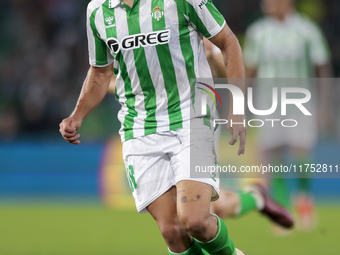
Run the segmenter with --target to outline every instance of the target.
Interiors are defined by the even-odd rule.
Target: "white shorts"
[[[195,129],[195,133],[200,134],[199,146],[193,146],[190,140],[190,129],[188,125],[184,128],[173,131],[160,132],[141,137],[134,138],[123,143],[123,157],[129,182],[138,212],[142,213],[147,211],[146,207],[180,181],[185,180],[193,180],[211,185],[214,189],[211,200],[213,201],[217,200],[219,196],[219,180],[217,177],[211,178],[192,178],[190,174],[190,155],[195,155],[194,159],[204,160],[204,164],[215,165],[215,161],[216,157],[213,149],[214,143],[213,129],[204,125],[202,119],[196,119],[202,124],[191,126]]]
[[[314,83],[316,82],[311,79],[268,79],[264,78],[256,80],[255,104],[257,109],[270,109],[271,106],[274,105],[272,97],[272,90],[275,86],[279,91],[283,88],[302,88],[307,89],[312,92],[310,102],[303,103],[303,107],[309,111],[312,115],[307,117],[296,105],[289,103],[286,107],[286,112],[283,116],[282,109],[283,102],[280,107],[279,103],[275,112],[269,115],[261,116],[256,115],[253,119],[261,119],[265,124],[261,127],[256,128],[258,131],[258,142],[262,151],[270,150],[281,147],[290,147],[303,148],[309,150],[313,149],[317,142],[317,136],[318,132],[317,127],[317,103]],[[301,98],[301,94],[289,92],[287,98],[292,99]],[[258,121],[251,124],[260,125]],[[289,126],[296,126],[294,127],[287,127]]]
[[[294,119],[298,123],[296,127],[283,127],[280,122],[276,122],[274,127],[272,127],[270,122],[267,122],[263,127],[259,128],[259,132],[258,141],[262,151],[270,150],[276,148],[285,146],[299,148],[303,148],[309,150],[313,149],[317,142],[318,134],[317,125],[315,117],[295,116],[292,114],[284,119]],[[284,125],[295,125],[295,122],[289,121],[291,122],[284,123]],[[280,117],[275,117],[271,119],[280,119]]]

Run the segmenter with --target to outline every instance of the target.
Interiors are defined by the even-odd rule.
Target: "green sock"
[[[171,255],[179,254],[182,255],[204,255],[207,253],[204,253],[200,247],[199,247],[195,241],[195,239],[192,243],[191,247],[186,251],[182,253],[175,253],[171,252],[169,248],[168,249],[168,253]]]
[[[311,185],[311,179],[307,178],[308,176],[308,172],[305,171],[307,166],[303,165],[306,164],[310,164],[311,161],[312,160],[307,157],[307,158],[297,160],[297,164],[298,166],[302,165],[302,174],[301,172],[299,177],[298,184],[299,192],[310,193]]]
[[[204,255],[210,255],[208,252],[202,249]]]
[[[306,193],[310,193],[311,181],[309,178],[300,178],[299,181],[299,191],[302,192]]]
[[[197,240],[196,239],[198,247],[199,246],[206,251],[211,255],[217,254],[222,255],[235,255],[236,253],[235,248],[233,242],[229,236],[228,235],[227,227],[226,226],[223,220],[222,220],[216,215],[214,216],[217,218],[218,226],[217,233],[213,239],[205,243],[201,242]]]
[[[259,209],[257,207],[256,201],[252,194],[249,192],[239,191],[238,193],[240,200],[240,208],[238,216],[242,216],[247,213],[251,211]]]
[[[289,191],[287,183],[287,180],[284,178],[273,178],[271,187],[272,195],[273,199],[281,205],[288,209],[290,209],[292,208],[291,204]]]
[[[287,181],[284,177],[285,177],[284,174],[280,173],[273,173],[273,177],[271,180],[271,195],[273,199],[281,205],[290,210],[292,210],[292,206],[290,198],[290,194]],[[274,155],[272,155],[272,163],[270,163],[274,166],[280,166],[283,162],[282,158]]]

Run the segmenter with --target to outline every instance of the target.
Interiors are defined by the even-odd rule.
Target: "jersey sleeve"
[[[311,22],[309,29],[305,31],[309,33],[307,35],[309,42],[310,48],[310,52],[311,60],[314,65],[322,65],[327,64],[330,60],[330,52],[329,47],[327,41],[322,32],[320,28],[315,24]]]
[[[255,24],[256,25],[253,25],[247,30],[245,38],[244,49],[244,59],[246,67],[253,68],[258,66],[259,65],[260,55],[260,46],[258,38],[258,33],[256,33],[257,27],[259,27]]]
[[[185,0],[185,14],[194,28],[198,31],[202,33],[205,37],[209,39],[214,36],[218,34],[222,29],[225,23],[225,20],[223,16],[217,9],[213,4],[211,0]]]
[[[89,3],[87,10],[87,24],[86,22],[87,30],[88,47],[89,57],[89,62],[91,66],[102,67],[106,66],[112,63],[114,59],[110,53],[106,44],[104,40],[100,36],[97,30],[96,25],[96,15],[98,8],[93,5],[94,1]]]

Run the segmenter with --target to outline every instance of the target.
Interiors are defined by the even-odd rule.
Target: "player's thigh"
[[[213,201],[217,199],[219,195],[219,180],[216,173],[195,172],[196,166],[215,166],[216,156],[214,152],[214,130],[210,127],[204,125],[202,119],[197,119],[190,122],[190,129],[183,129],[176,131],[178,137],[181,141],[181,146],[177,153],[170,156],[171,160],[171,166],[173,170],[177,191],[177,209],[178,215],[182,223],[189,217],[194,220],[200,220],[210,216],[210,201]]]
[[[159,197],[154,201],[147,207],[148,212],[150,213],[157,223],[158,225],[167,224],[171,224],[175,222],[176,222],[177,215],[176,200],[176,187],[172,186],[169,190]]]
[[[127,172],[128,182],[129,182],[138,212],[147,212],[146,206],[147,207],[158,198],[176,184],[171,169],[169,156],[161,150],[164,148],[161,146],[171,146],[172,144],[169,145],[168,137],[160,137],[156,134],[152,134],[147,136],[129,140],[123,143],[123,157]]]
[[[191,220],[196,221],[204,220],[208,218],[210,214],[210,204],[212,195],[214,191],[214,187],[206,183],[192,180],[184,180],[177,183],[177,210],[178,216],[181,222],[185,223]]]

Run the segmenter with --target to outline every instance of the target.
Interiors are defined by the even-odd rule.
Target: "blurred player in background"
[[[238,191],[226,190],[220,187],[220,197],[218,200],[211,203],[211,210],[222,218],[232,218],[244,216],[246,214],[251,211],[258,211],[280,226],[286,228],[291,228],[293,225],[293,220],[289,213],[283,208],[268,196],[266,191],[261,184],[252,184],[254,185],[249,185],[243,190]],[[228,78],[224,68],[224,63],[223,56],[218,48],[205,38],[204,41],[207,59],[214,78]],[[220,139],[220,128],[215,131],[215,150],[217,154],[217,157],[219,157],[218,143]]]
[[[247,31],[244,52],[248,78],[294,78],[331,77],[330,56],[327,43],[320,29],[308,18],[296,12],[293,0],[263,0],[261,4],[265,17],[251,25]],[[315,118],[303,119],[296,128],[279,131],[275,128],[259,128],[259,139],[261,150],[268,163],[279,165],[283,162],[286,148],[295,156],[295,164],[300,165],[312,163],[311,152],[317,142],[317,122]],[[295,208],[298,215],[299,225],[305,229],[312,228],[314,221],[314,203],[311,194],[311,180],[302,175],[298,182],[298,194],[295,204]],[[292,209],[286,178],[273,178],[271,185],[272,195],[274,199],[287,208]],[[325,85],[319,87],[319,109],[326,108],[330,87]],[[281,86],[276,83],[261,90],[261,96],[258,101],[265,100],[271,97],[273,87]],[[327,116],[325,110],[323,110],[323,116]],[[319,121],[325,124],[325,120]]]

